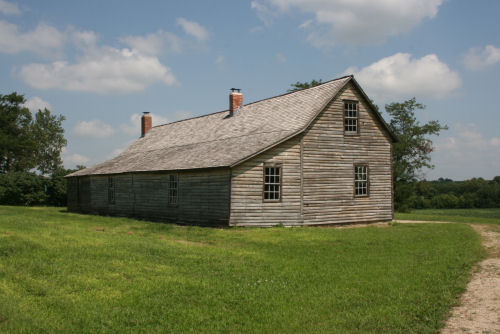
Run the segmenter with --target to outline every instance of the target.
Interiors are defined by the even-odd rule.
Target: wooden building
[[[73,212],[135,217],[147,219],[193,224],[239,226],[308,225],[381,221],[391,220],[393,216],[392,143],[397,140],[352,75],[346,76],[314,87],[243,105],[243,95],[237,91],[230,94],[230,106],[228,110],[158,126],[151,127],[151,115],[145,114],[142,119],[142,136],[120,155],[103,163],[68,175],[68,209]]]

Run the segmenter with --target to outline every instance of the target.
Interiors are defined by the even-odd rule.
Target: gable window
[[[355,165],[354,168],[354,192],[355,196],[368,196],[368,188],[369,184],[368,179],[368,166],[366,165]]]
[[[345,109],[344,112],[344,132],[347,133],[354,134],[358,133],[358,103],[354,101],[345,101],[344,104]]]
[[[168,191],[168,204],[177,204],[178,198],[178,176],[174,174],[170,175],[169,174]]]
[[[282,172],[282,168],[281,164],[274,164],[272,165],[264,165],[264,177],[263,200],[266,201],[281,201],[281,186]]]
[[[108,203],[111,204],[115,204],[115,182],[114,177],[110,176],[108,176]]]

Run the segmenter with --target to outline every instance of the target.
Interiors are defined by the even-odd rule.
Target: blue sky
[[[434,119],[448,125],[450,129],[434,139],[433,170],[422,172],[427,179],[449,177],[458,180],[474,177],[490,178],[500,174],[500,112],[496,98],[500,92],[500,1],[418,0],[349,1],[329,0],[181,1],[24,1],[0,0],[0,94],[7,94],[14,91],[25,94],[28,107],[34,110],[45,107],[66,117],[64,124],[68,145],[62,156],[67,167],[83,164],[89,166],[116,155],[140,135],[140,114],[145,111],[153,113],[154,125],[227,109],[229,87],[242,88],[245,103],[284,93],[293,82],[317,79],[329,80],[347,74],[354,74],[366,92],[382,109],[386,103],[405,100],[414,96],[428,108],[417,116],[423,122]]]

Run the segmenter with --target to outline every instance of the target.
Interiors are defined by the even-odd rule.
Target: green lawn
[[[257,333],[435,333],[466,284],[471,268],[483,255],[478,235],[466,224],[396,224],[387,228],[371,227],[350,229],[316,228],[221,229],[180,226],[124,219],[71,214],[57,208],[21,208],[0,206],[0,332],[27,333],[105,333],[139,332],[143,333],[178,332]]]
[[[475,223],[500,224],[500,208],[494,208],[490,209],[433,209],[415,210],[410,213],[395,213],[395,219],[406,220],[444,221],[457,222]]]

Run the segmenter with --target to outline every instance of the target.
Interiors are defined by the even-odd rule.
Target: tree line
[[[409,211],[412,209],[421,209],[466,208],[500,208],[500,176],[496,176],[491,180],[485,180],[482,178],[474,178],[463,181],[456,181],[446,178],[440,178],[435,181],[429,181],[423,180],[405,184],[401,187],[399,194],[403,193],[403,198],[396,201],[399,211]]]

